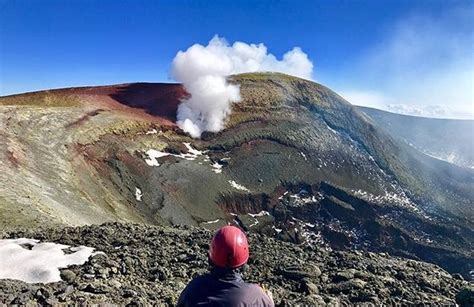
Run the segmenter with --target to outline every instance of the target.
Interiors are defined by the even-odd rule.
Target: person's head
[[[224,226],[216,232],[211,242],[209,252],[209,259],[214,266],[222,268],[231,269],[239,268],[247,263],[249,256],[249,248],[246,235],[238,228],[234,226]]]

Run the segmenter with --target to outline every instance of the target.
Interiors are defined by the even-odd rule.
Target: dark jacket
[[[269,306],[273,307],[274,303],[266,293],[264,293],[263,289],[257,285],[244,282],[239,272],[234,270],[222,269],[215,267],[209,273],[197,277],[190,282],[181,294],[178,303],[177,307],[204,306],[260,306],[265,307]]]

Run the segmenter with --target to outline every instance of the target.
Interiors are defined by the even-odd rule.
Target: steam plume
[[[187,91],[191,94],[190,98],[182,101],[178,108],[177,117],[177,124],[194,138],[199,138],[203,131],[217,132],[223,129],[225,120],[231,111],[231,105],[240,101],[240,91],[239,86],[227,83],[226,77],[233,74],[248,72],[267,71],[277,71],[297,76],[302,78],[311,79],[313,65],[306,55],[300,48],[296,47],[284,54],[283,59],[279,60],[273,55],[267,52],[265,44],[248,44],[241,42],[235,42],[231,47],[224,38],[214,36],[206,47],[196,43],[185,51],[179,51],[173,60],[171,74],[174,79],[183,83]]]
[[[340,85],[327,83],[350,102],[357,105],[362,105],[399,113],[420,116],[465,119],[474,119],[474,87],[473,27],[474,13],[472,4],[456,6],[437,14],[415,13],[402,17],[388,28],[382,31],[383,35],[380,42],[367,48],[360,57],[341,71],[339,76],[330,76],[335,80],[342,80]]]

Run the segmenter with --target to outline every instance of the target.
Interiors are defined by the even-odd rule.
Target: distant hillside
[[[366,107],[358,107],[358,109],[364,112],[372,118],[380,126],[384,128],[393,136],[401,139],[410,145],[424,153],[435,158],[449,162],[463,167],[474,168],[474,120],[464,120],[442,119],[426,118],[397,114]]]

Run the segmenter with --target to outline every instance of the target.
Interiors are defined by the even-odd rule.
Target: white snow
[[[162,152],[157,150],[151,149],[145,152],[147,153],[148,157],[145,161],[148,165],[153,166],[158,166],[160,165],[158,161],[156,160],[159,158],[170,155],[170,153]]]
[[[266,211],[263,210],[258,213],[254,214],[250,213],[247,214],[250,216],[254,219],[254,223],[248,226],[251,227],[252,227],[258,224],[259,222],[257,218],[258,217],[267,216],[271,214],[267,211]]]
[[[288,196],[291,198],[291,203],[294,207],[296,205],[298,206],[302,206],[309,203],[313,203],[318,201],[322,199],[323,195],[318,192],[316,195],[312,195],[307,191],[303,189],[297,194],[292,194]],[[282,199],[283,197],[279,198]]]
[[[183,143],[186,147],[188,149],[188,153],[193,155],[198,156],[203,154],[203,152],[196,149],[192,147],[190,143]]]
[[[192,146],[190,143],[183,142],[188,151],[186,153],[174,154],[160,151],[153,149],[146,151],[146,154],[149,156],[145,160],[146,163],[151,166],[161,166],[157,160],[157,159],[166,156],[171,156],[192,161],[196,160],[199,156],[200,157],[204,158],[197,163],[201,165],[204,163],[200,161],[209,162],[210,158],[205,151],[201,151],[194,148]],[[219,175],[222,171],[223,165],[216,161],[210,165],[212,167],[212,171]],[[241,187],[243,186],[237,185]]]
[[[220,219],[216,219],[216,220],[204,222],[204,224],[212,224],[216,223],[220,221]]]
[[[374,202],[380,204],[388,203],[408,206],[411,204],[411,200],[408,198],[404,192],[399,192],[398,194],[393,192],[392,193],[385,191],[385,195],[374,195],[365,191],[361,190],[352,190],[355,196],[359,197],[367,201]]]
[[[253,224],[249,225],[249,229],[250,228],[258,224],[260,222],[256,219],[254,219],[255,222]]]
[[[157,134],[159,132],[155,129],[153,129],[148,131],[147,130],[146,135],[154,134]]]
[[[146,151],[146,153],[148,157],[145,161],[148,165],[153,166],[158,166],[160,165],[157,159],[166,156],[172,156],[192,161],[196,159],[199,156],[203,154],[203,152],[196,149],[192,147],[190,143],[183,143],[186,147],[188,149],[188,153],[182,153],[178,155],[160,151],[153,149]]]
[[[142,199],[143,194],[141,190],[142,189],[140,189],[137,187],[136,186],[135,192],[135,196],[136,200],[141,201]]]
[[[267,215],[267,216],[271,214],[267,211],[262,210],[261,212],[260,210],[260,212],[256,214],[248,213],[248,215],[254,218],[257,217],[259,217]]]
[[[425,213],[416,203],[412,202],[403,190],[397,187],[398,192],[391,192],[385,191],[385,195],[374,195],[365,191],[361,190],[351,190],[354,194],[354,195],[367,201],[372,202],[383,205],[388,204],[397,205],[408,209],[421,215],[424,219],[432,220],[432,218]]]
[[[277,228],[274,226],[271,227],[278,233],[282,232],[282,229]]]
[[[248,192],[250,192],[250,190],[244,186],[239,184],[233,180],[229,180],[228,182],[232,185],[231,186],[235,188],[236,189]]]
[[[283,199],[283,197],[287,195],[289,192],[290,191],[285,191],[283,195],[278,198],[279,200]]]
[[[213,171],[217,174],[221,173],[222,171],[222,167],[224,166],[220,164],[217,162],[213,162],[215,163],[211,165],[213,169],[212,171]]]
[[[339,135],[340,135],[340,133],[332,128],[326,123],[327,128],[334,134]],[[334,139],[337,140],[337,138]]]
[[[434,154],[426,150],[422,152],[423,153],[433,158],[447,162],[452,163],[450,164],[455,164],[456,160],[459,160],[454,152],[441,154]]]
[[[97,253],[93,253],[94,248],[82,246],[76,247],[48,242],[44,242],[40,243],[39,240],[23,238],[17,239],[6,239],[0,240],[0,279],[10,279],[21,280],[28,283],[44,283],[57,282],[61,280],[59,268],[65,268],[72,265],[82,265],[92,256]],[[67,254],[62,250],[69,248],[73,253]],[[31,251],[24,245],[32,245]]]

